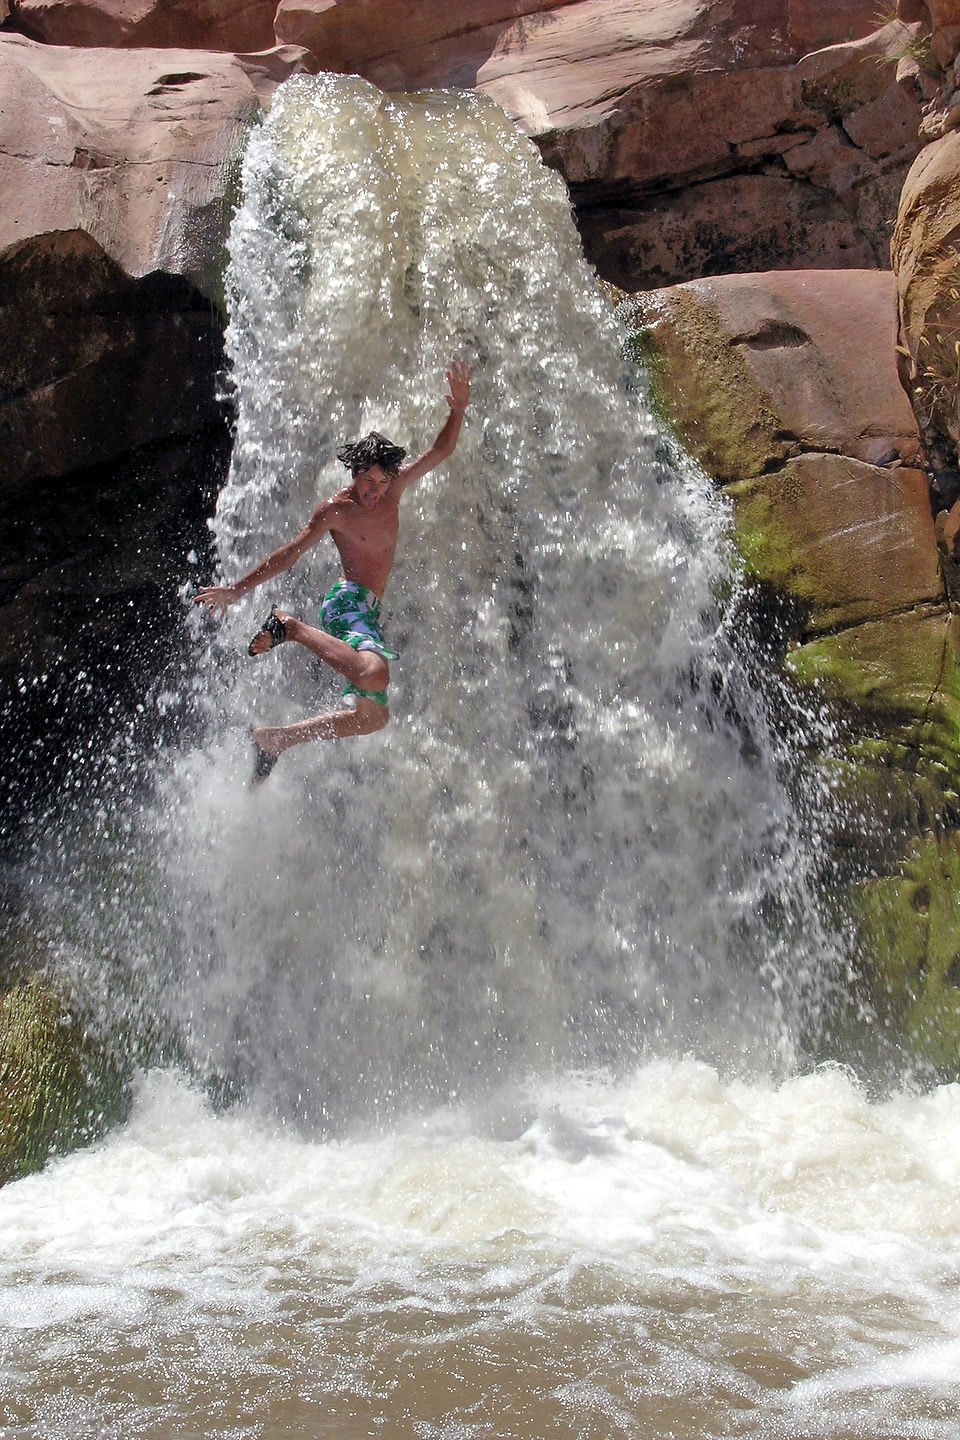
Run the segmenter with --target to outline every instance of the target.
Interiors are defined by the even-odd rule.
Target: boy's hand
[[[228,607],[241,598],[236,586],[212,586],[201,588],[193,599],[193,603],[204,606],[213,614],[222,617],[226,615]]]
[[[446,372],[448,391],[445,397],[450,408],[455,412],[462,413],[468,405],[470,393],[470,381],[472,374],[472,367],[458,358],[454,358]]]

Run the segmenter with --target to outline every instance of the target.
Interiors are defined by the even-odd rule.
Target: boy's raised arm
[[[455,449],[462,425],[465,410],[469,402],[472,367],[458,358],[453,358],[446,372],[447,392],[445,396],[450,412],[435,440],[428,450],[409,464],[402,466],[398,473],[398,481],[401,489],[417,480],[448,458]]]

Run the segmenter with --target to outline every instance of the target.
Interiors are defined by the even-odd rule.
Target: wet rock
[[[956,759],[960,730],[960,636],[955,619],[945,606],[925,606],[823,635],[792,650],[787,663],[792,674],[805,683],[815,683],[826,694],[858,713],[861,732],[854,743],[865,755],[864,735],[872,735],[872,759],[938,774],[952,793],[956,795]]]
[[[741,550],[755,576],[802,605],[805,614],[804,635],[861,624],[918,604],[943,600],[943,586],[938,564],[925,475],[902,466],[894,469],[868,465],[844,455],[810,454],[787,462],[782,468],[729,487],[734,504],[736,530]]]
[[[893,276],[880,271],[791,271],[717,277],[635,296],[631,304],[658,401],[694,455],[722,483],[746,480],[807,452],[831,452],[876,465],[878,452],[915,465],[919,446],[915,420],[898,380],[893,351],[895,294]]]
[[[896,792],[888,807],[890,823],[911,832],[922,788],[925,806],[936,792],[941,815],[954,804],[958,790],[954,753],[960,716],[960,675],[925,473],[916,468],[918,433],[897,377],[891,345],[895,279],[886,273],[840,271],[720,277],[632,298],[631,307],[657,402],[696,458],[725,486],[733,504],[734,528],[752,581],[787,604],[776,611],[781,641],[790,645],[789,672],[800,684],[813,686],[835,711],[842,732],[850,737],[849,763],[859,772],[850,803],[869,806],[876,791]],[[905,777],[892,785],[891,771]]]
[[[882,1020],[899,1028],[916,1060],[950,1077],[955,1076],[960,1048],[960,914],[955,900],[960,886],[960,837],[956,834],[938,836],[928,833],[916,841],[903,857],[895,873],[862,884],[856,901],[860,947],[870,955],[866,971],[872,987],[874,1005]]]
[[[53,984],[36,974],[14,982],[0,996],[0,1185],[41,1168],[52,1155],[61,1154],[91,1141],[127,1115],[131,1103],[130,1068],[113,1055],[109,1043],[95,1033],[87,1019],[59,995]]]

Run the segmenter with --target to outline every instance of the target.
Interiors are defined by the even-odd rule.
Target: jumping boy
[[[399,525],[398,505],[403,491],[449,457],[456,446],[469,396],[471,367],[455,358],[446,371],[448,417],[430,448],[409,464],[402,464],[407,452],[376,432],[338,449],[338,459],[351,470],[351,483],[320,503],[299,533],[276,549],[234,584],[203,587],[193,601],[222,616],[229,606],[259,585],[288,569],[327,532],[331,535],[341,558],[341,575],[322,601],[319,630],[275,607],[250,643],[248,653],[259,656],[284,641],[296,641],[345,677],[344,695],[351,706],[284,726],[253,728],[256,784],[267,778],[283,750],[306,741],[370,734],[388,724],[388,660],[398,658],[385,642],[379,621],[380,604],[395,556]]]

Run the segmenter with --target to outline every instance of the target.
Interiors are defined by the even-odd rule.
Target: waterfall
[[[737,584],[725,508],[704,478],[669,462],[624,351],[620,320],[583,258],[564,186],[490,100],[455,91],[389,98],[357,78],[322,76],[287,83],[248,143],[226,281],[237,426],[233,465],[212,523],[221,574],[232,580],[303,524],[318,500],[344,484],[336,446],[375,427],[417,454],[444,421],[443,368],[454,353],[473,363],[473,397],[456,454],[403,497],[398,557],[385,599],[385,633],[402,658],[392,668],[390,727],[374,736],[289,750],[264,787],[249,788],[251,723],[281,723],[337,706],[340,681],[295,644],[251,660],[245,647],[273,601],[310,621],[339,566],[328,538],[217,624],[194,614],[196,668],[164,702],[190,712],[179,744],[153,758],[150,796],[138,795],[125,824],[138,887],[98,915],[98,954],[122,955],[126,973],[110,983],[173,1027],[192,1065],[227,1087],[320,1128],[503,1086],[519,1076],[598,1066],[622,1071],[646,1055],[690,1052],[739,1073],[788,1069],[813,1011],[829,948],[819,938],[809,845],[784,782],[789,763],[731,633]]]

